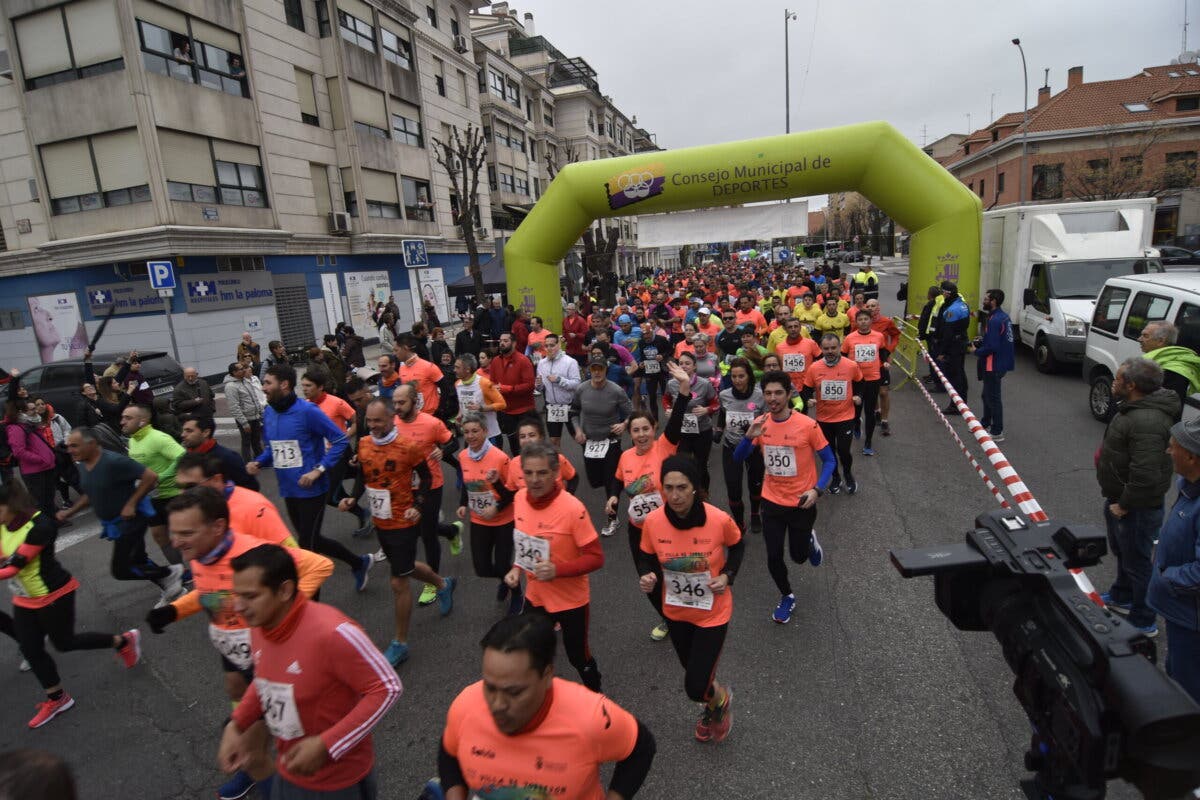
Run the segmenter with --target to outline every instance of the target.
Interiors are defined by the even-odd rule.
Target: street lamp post
[[[1027,143],[1028,121],[1028,84],[1026,60],[1019,37],[1011,40],[1013,45],[1017,46],[1021,56],[1024,84],[1024,108],[1021,147],[1021,155],[1018,198],[1018,204],[1025,201],[1025,189],[1027,166]]]
[[[797,19],[797,13],[789,10],[785,9],[785,120],[785,133],[790,133],[790,55],[789,51],[790,47],[788,22],[793,21]]]

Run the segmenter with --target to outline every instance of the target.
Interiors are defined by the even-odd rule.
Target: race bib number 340
[[[513,535],[514,551],[514,564],[527,572],[532,572],[537,562],[550,560],[550,544],[549,540],[531,536],[519,530],[514,529]]]

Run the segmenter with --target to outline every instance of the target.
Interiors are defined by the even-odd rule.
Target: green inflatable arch
[[[561,296],[558,265],[589,225],[601,218],[686,210],[854,190],[860,192],[912,234],[910,249],[909,308],[920,308],[930,285],[945,279],[955,280],[972,308],[979,298],[981,203],[977,196],[886,122],[871,122],[830,129],[571,164],[561,170],[503,249],[509,300],[544,318],[547,329],[561,331]]]

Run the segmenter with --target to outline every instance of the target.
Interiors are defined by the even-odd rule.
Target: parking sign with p
[[[173,267],[173,262],[169,261],[149,261],[147,264],[148,273],[151,285],[153,289],[176,289],[176,280]]]

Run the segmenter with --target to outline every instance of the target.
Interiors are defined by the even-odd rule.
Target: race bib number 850
[[[843,401],[848,399],[849,393],[848,381],[842,380],[822,380],[821,385],[820,400],[825,401]]]

